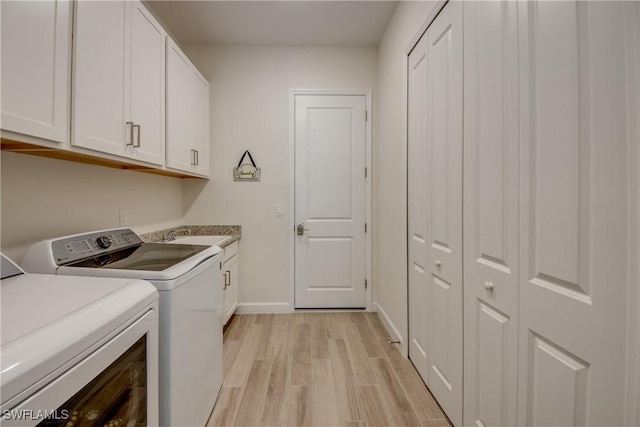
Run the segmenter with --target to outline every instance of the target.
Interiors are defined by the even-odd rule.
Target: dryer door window
[[[38,424],[38,426],[106,426],[110,427],[139,426],[147,426],[147,405],[146,352],[146,335],[141,338],[121,356],[55,411],[47,418]]]

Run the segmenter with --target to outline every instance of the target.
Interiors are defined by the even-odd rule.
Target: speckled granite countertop
[[[191,233],[185,235],[190,236],[231,236],[231,239],[226,239],[223,243],[218,246],[224,247],[223,248],[240,239],[241,235],[241,225],[185,225],[178,227],[174,227],[144,234],[140,236],[145,242],[161,242],[164,234],[170,231],[185,228],[189,229]],[[186,234],[180,233],[180,236],[176,236],[178,238]]]

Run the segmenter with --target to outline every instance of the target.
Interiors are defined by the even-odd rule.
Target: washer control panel
[[[63,265],[91,257],[142,244],[143,240],[131,229],[126,228],[122,229],[109,230],[74,236],[58,240],[52,242],[52,252],[57,265]]]

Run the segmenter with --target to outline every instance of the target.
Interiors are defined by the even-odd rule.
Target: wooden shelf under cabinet
[[[172,171],[132,164],[124,162],[61,149],[49,148],[27,143],[2,138],[0,141],[0,147],[2,151],[6,151],[19,153],[62,160],[107,167],[124,170],[128,170],[178,178],[186,178],[207,179],[195,176]]]

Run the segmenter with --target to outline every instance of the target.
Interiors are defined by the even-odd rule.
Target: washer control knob
[[[96,239],[96,241],[97,245],[101,248],[106,249],[110,247],[112,243],[112,241],[110,237],[105,235],[106,236],[101,236]]]

